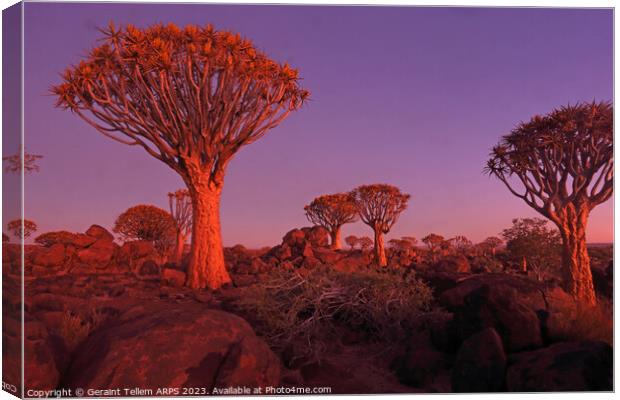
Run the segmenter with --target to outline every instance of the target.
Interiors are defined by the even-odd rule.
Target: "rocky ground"
[[[350,332],[335,339],[320,361],[306,360],[291,361],[285,352],[272,350],[251,326],[252,316],[239,311],[232,305],[244,288],[257,283],[274,268],[294,270],[302,273],[324,265],[345,272],[368,267],[371,255],[360,251],[332,251],[327,248],[327,235],[317,227],[290,231],[279,246],[263,251],[248,251],[241,246],[225,249],[226,257],[235,285],[216,292],[185,289],[183,267],[162,263],[150,243],[137,241],[118,245],[104,228],[95,225],[83,234],[64,234],[53,238],[44,246],[27,246],[25,278],[25,377],[27,389],[85,388],[106,389],[115,387],[180,388],[203,391],[183,394],[208,394],[215,388],[234,386],[331,387],[332,393],[612,390],[612,347],[594,335],[571,336],[583,315],[578,305],[558,287],[541,284],[518,274],[475,272],[464,257],[444,260],[439,265],[416,268],[416,274],[433,288],[436,304],[434,311],[422,315],[408,334],[396,343],[367,342]],[[4,381],[19,387],[20,289],[18,245],[3,244],[3,305]],[[611,267],[598,276],[597,287],[610,289]]]

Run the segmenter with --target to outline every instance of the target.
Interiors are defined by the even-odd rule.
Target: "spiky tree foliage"
[[[350,246],[350,250],[353,250],[358,243],[359,240],[357,236],[353,235],[349,235],[351,236],[347,236],[345,239],[346,244]]]
[[[124,144],[141,146],[149,155],[163,162],[178,173],[186,184],[192,198],[193,218],[191,257],[186,284],[193,288],[217,288],[231,281],[224,263],[219,213],[221,195],[226,166],[240,148],[259,139],[285,119],[290,112],[299,108],[310,94],[299,86],[298,72],[287,64],[278,64],[256,49],[251,42],[229,32],[217,31],[210,25],[203,27],[191,25],[181,28],[174,25],[155,25],[141,30],[131,25],[118,29],[112,25],[103,30],[102,44],[91,50],[87,58],[64,72],[63,82],[53,88],[59,107],[69,109],[103,134]]]
[[[400,239],[407,242],[413,247],[415,247],[418,243],[418,239],[414,237],[410,236],[404,236]]]
[[[613,192],[613,108],[610,102],[591,102],[561,107],[544,116],[535,116],[530,121],[519,124],[494,147],[485,170],[503,182],[509,191],[555,224],[560,232],[563,244],[562,258],[564,287],[573,296],[589,304],[596,304],[589,259],[586,247],[586,228],[589,214],[593,208],[609,199]]]
[[[170,213],[175,223],[176,239],[175,243],[174,260],[175,262],[180,263],[182,259],[185,242],[191,230],[192,210],[191,197],[188,190],[181,189],[174,192],[168,193]]]
[[[4,156],[2,160],[6,162],[5,169],[6,172],[15,173],[19,173],[22,169],[22,156],[21,145],[18,153],[8,156]],[[23,167],[24,173],[30,173],[39,171],[39,167],[37,161],[44,157],[40,155],[24,152],[23,155]]]
[[[152,205],[138,205],[128,209],[117,217],[113,229],[114,232],[119,234],[123,240],[142,240],[152,242],[155,248],[163,255],[168,251],[175,238],[175,222],[170,214],[162,209]]]
[[[380,266],[387,266],[387,261],[385,251],[383,235],[389,233],[390,229],[396,222],[401,213],[406,209],[410,195],[401,192],[397,187],[385,184],[361,185],[351,192],[359,214],[362,221],[373,229],[375,238],[374,243],[375,262]]]
[[[470,241],[467,237],[460,235],[458,235],[448,240],[449,243],[453,249],[460,253],[464,253],[468,251],[472,246],[473,244],[471,240]]]
[[[30,220],[24,219],[22,224],[22,219],[16,219],[18,220],[13,220],[7,223],[7,229],[16,237],[20,239],[24,239],[29,237],[32,233],[36,232],[38,228],[36,223]]]
[[[357,218],[357,209],[354,201],[350,194],[346,193],[339,193],[337,194],[323,195],[316,198],[309,204],[304,207],[306,216],[311,223],[324,227],[329,231],[331,239],[331,249],[341,249],[340,231],[343,224],[354,222]]]

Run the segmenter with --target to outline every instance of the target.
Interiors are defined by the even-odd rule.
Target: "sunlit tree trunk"
[[[566,291],[581,301],[588,304],[596,305],[596,298],[592,278],[586,240],[586,230],[589,211],[587,207],[580,209],[570,206],[565,210],[565,217],[563,223],[559,226],[563,243],[562,247],[563,279]]]
[[[193,216],[191,259],[188,267],[187,286],[196,289],[206,288],[217,289],[231,281],[225,265],[221,237],[220,212],[221,185],[216,187],[211,184],[194,184],[194,187],[189,189],[192,198]]]
[[[387,266],[387,260],[385,252],[383,234],[380,229],[375,229],[374,232],[375,233],[374,240],[374,249],[375,261],[378,265],[382,267]]]
[[[341,239],[341,227],[339,226],[335,228],[330,232],[331,242],[331,248],[335,250],[338,250],[342,248]]]

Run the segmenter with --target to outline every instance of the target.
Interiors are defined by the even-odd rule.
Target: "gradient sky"
[[[181,180],[173,171],[138,148],[126,146],[107,139],[70,112],[56,109],[47,91],[64,68],[80,59],[100,36],[96,29],[110,21],[144,26],[157,22],[182,24],[214,24],[216,28],[239,32],[276,60],[289,63],[300,70],[304,86],[312,92],[312,100],[259,142],[243,148],[229,166],[222,202],[222,221],[225,246],[240,243],[250,247],[276,244],[287,230],[307,224],[302,207],[317,195],[348,190],[365,183],[389,182],[412,195],[409,207],[388,237],[411,235],[421,237],[433,231],[447,237],[462,234],[477,242],[510,226],[512,217],[536,216],[535,212],[509,193],[500,182],[481,173],[490,148],[518,122],[570,102],[612,99],[612,10],[349,7],[104,4],[59,4],[25,3],[25,129],[27,150],[46,156],[40,163],[41,172],[26,178],[26,216],[39,224],[40,232],[63,229],[81,232],[94,222],[110,228],[118,214],[133,205],[145,202],[167,208],[166,193],[182,186]],[[613,228],[612,200],[593,211],[588,232],[590,242],[612,242]],[[345,226],[343,234],[370,235],[371,229],[360,223]]]

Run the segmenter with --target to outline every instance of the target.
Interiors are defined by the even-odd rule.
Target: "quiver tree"
[[[398,219],[400,215],[406,208],[410,195],[401,192],[397,187],[385,184],[361,185],[351,192],[359,214],[362,221],[373,229],[374,233],[374,248],[375,262],[380,266],[386,266],[387,264],[383,235],[387,234]]]
[[[5,169],[6,172],[14,173],[18,173],[23,170],[26,174],[39,171],[39,166],[36,162],[44,156],[25,152],[23,152],[23,160],[22,157],[22,148],[20,145],[20,150],[18,153],[8,156],[4,156],[2,160],[6,162]]]
[[[117,217],[113,229],[115,233],[119,234],[122,240],[142,240],[151,242],[157,251],[163,256],[168,252],[175,238],[175,222],[170,214],[164,210],[152,205],[138,205],[128,209]]]
[[[170,214],[174,220],[175,228],[175,242],[174,261],[178,263],[182,261],[183,252],[186,240],[190,232],[191,228],[192,215],[191,200],[188,190],[182,190],[184,189],[168,193]]]
[[[322,226],[328,230],[330,234],[332,249],[342,249],[340,235],[340,231],[343,224],[354,222],[357,218],[357,209],[351,195],[346,193],[340,193],[338,194],[324,195],[316,198],[308,205],[304,207],[306,216],[310,222],[316,225]]]
[[[7,223],[7,229],[16,237],[20,239],[25,239],[32,235],[32,233],[36,232],[38,228],[36,223],[30,220],[24,219],[16,219],[18,220],[13,220]]]
[[[589,214],[593,208],[610,198],[613,190],[613,107],[609,102],[594,102],[562,107],[544,116],[535,116],[530,121],[521,123],[508,134],[504,136],[499,144],[493,148],[486,170],[503,182],[512,194],[522,199],[531,207],[550,220],[558,227],[562,240],[562,252],[563,280],[565,289],[576,298],[590,304],[596,303],[589,258],[586,246],[586,228]]]
[[[449,243],[451,247],[459,253],[464,254],[468,252],[471,248],[473,244],[467,237],[460,235],[458,235],[448,240]]]
[[[86,59],[66,70],[62,83],[51,89],[58,99],[57,106],[69,109],[106,136],[125,144],[141,146],[147,153],[166,164],[180,175],[189,189],[193,212],[191,255],[187,283],[192,288],[218,288],[231,281],[224,263],[221,235],[219,211],[225,172],[228,163],[240,148],[259,139],[286,118],[290,111],[298,109],[309,94],[298,85],[298,72],[287,65],[278,64],[254,48],[251,42],[229,32],[214,30],[211,25],[200,27],[189,25],[182,29],[174,25],[155,25],[141,30],[131,25],[118,29],[111,24],[103,31],[102,45],[92,49]]]

